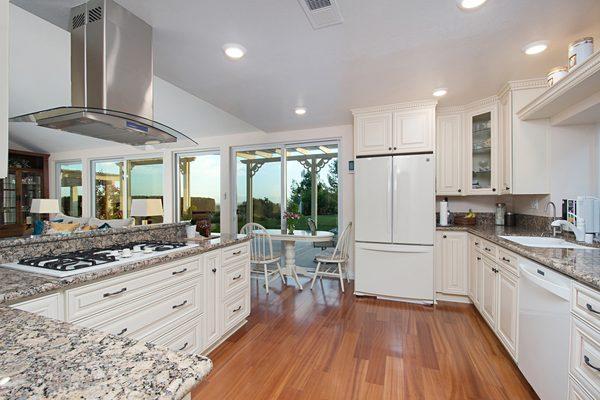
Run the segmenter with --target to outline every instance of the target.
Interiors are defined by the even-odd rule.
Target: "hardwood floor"
[[[252,278],[252,312],[248,324],[210,354],[215,366],[209,377],[194,390],[192,398],[196,400],[221,399],[459,399],[533,399],[537,397],[493,333],[471,304],[444,303],[431,307],[355,297],[350,284],[343,296],[336,280],[324,279],[322,285],[318,280],[312,292],[307,288],[301,293],[294,286],[283,287],[275,281],[267,298],[261,281]]]

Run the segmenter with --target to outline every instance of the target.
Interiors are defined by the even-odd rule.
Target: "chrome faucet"
[[[555,204],[551,201],[546,204],[544,212],[548,214],[548,210],[549,206],[552,206],[553,211],[552,222],[551,224],[553,237],[556,237],[557,235],[559,226],[557,226],[553,224],[556,219],[556,208]]]

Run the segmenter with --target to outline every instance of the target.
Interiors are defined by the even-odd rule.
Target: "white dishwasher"
[[[529,260],[520,258],[519,263],[520,272],[519,289],[519,322],[518,343],[519,349],[518,366],[530,384],[542,400],[567,400],[569,373],[570,303],[572,282],[570,278]]]

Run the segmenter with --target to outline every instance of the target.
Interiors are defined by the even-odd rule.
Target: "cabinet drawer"
[[[204,316],[202,315],[185,322],[173,329],[171,332],[152,341],[154,343],[168,348],[171,350],[185,352],[191,354],[197,354],[202,350],[203,340],[203,332]]]
[[[600,330],[600,294],[594,290],[579,284],[575,283],[573,284],[572,303],[572,311],[583,319]]]
[[[136,339],[151,337],[166,326],[171,326],[178,321],[203,312],[202,279],[198,279],[198,281],[184,286],[171,287],[158,291],[152,295],[138,300],[130,305],[117,308],[113,311],[76,322],[79,325],[96,329],[112,334],[122,335]]]
[[[234,263],[244,258],[248,257],[249,249],[249,243],[242,243],[242,244],[234,246],[229,247],[222,249],[222,260],[223,264],[227,264]]]
[[[518,259],[516,255],[511,252],[506,250],[502,248],[498,248],[498,260],[499,264],[507,270],[518,276],[519,276]]]
[[[482,249],[482,239],[477,236],[473,235],[469,235],[469,240],[471,249],[475,249],[480,250]]]
[[[241,291],[224,302],[223,331],[223,333],[227,332],[246,317],[250,312],[249,291],[246,290]]]
[[[497,250],[497,246],[488,241],[484,240],[482,240],[481,245],[481,249],[484,254],[489,254],[492,258],[496,259],[498,254]]]
[[[572,377],[569,379],[568,400],[595,400],[575,381]]]
[[[600,398],[600,370],[600,352],[600,332],[574,316],[571,320],[571,343],[570,370],[572,375],[581,386],[595,398]]]
[[[249,263],[245,260],[241,262],[223,267],[222,284],[222,290],[224,300],[234,293],[249,285]]]
[[[196,258],[183,260],[168,264],[155,267],[142,271],[113,278],[71,289],[66,291],[67,313],[66,317],[67,321],[72,321],[111,309],[118,305],[148,294],[163,286],[185,281],[192,276],[201,273],[201,256]]]

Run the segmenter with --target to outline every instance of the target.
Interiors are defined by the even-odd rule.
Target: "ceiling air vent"
[[[306,14],[310,22],[314,29],[318,29],[337,24],[342,23],[343,19],[338,6],[335,0],[298,0],[298,1]]]
[[[85,13],[81,13],[74,15],[72,18],[72,29],[75,29],[80,27],[84,25],[85,23]]]
[[[100,6],[93,8],[88,11],[88,21],[89,23],[97,21],[102,19],[102,8],[103,7]]]

